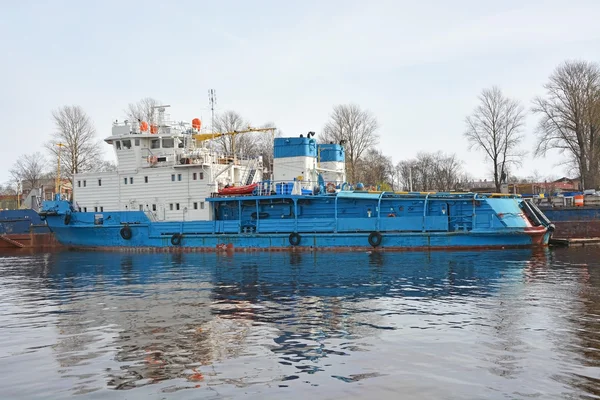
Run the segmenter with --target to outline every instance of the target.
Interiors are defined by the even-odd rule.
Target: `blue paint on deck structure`
[[[321,162],[344,162],[345,158],[345,154],[344,149],[340,144],[317,144],[317,150],[320,163]]]
[[[573,221],[587,221],[600,220],[600,207],[564,207],[558,208],[543,208],[544,213],[552,222]]]
[[[66,245],[88,247],[216,248],[226,245],[236,248],[264,249],[307,248],[367,248],[371,246],[386,249],[403,250],[433,248],[522,247],[547,244],[550,234],[546,227],[533,228],[520,207],[521,199],[509,196],[497,198],[478,194],[428,193],[397,194],[393,193],[342,192],[331,195],[288,195],[217,197],[206,199],[215,218],[209,221],[154,222],[144,212],[132,211],[95,213],[77,212],[67,201],[45,202],[44,209],[48,222],[59,241]],[[124,235],[124,229],[132,235]]]
[[[274,138],[274,158],[299,157],[317,157],[317,145],[315,139],[302,137],[298,137],[294,138]]]
[[[35,229],[35,233],[49,233],[50,231],[37,213],[31,209],[23,209],[21,210],[6,210],[0,211],[0,234],[27,234],[31,232],[34,227]]]

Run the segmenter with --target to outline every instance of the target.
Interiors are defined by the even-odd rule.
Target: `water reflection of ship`
[[[391,254],[345,253],[301,253],[171,254],[61,253],[49,257],[46,283],[61,302],[57,325],[59,336],[55,349],[57,359],[66,372],[83,362],[115,351],[114,359],[119,365],[108,372],[111,387],[126,389],[142,384],[180,377],[194,381],[193,367],[200,371],[207,365],[228,359],[262,351],[277,355],[283,362],[324,356],[335,350],[317,345],[298,350],[297,340],[309,340],[315,343],[327,338],[371,336],[381,327],[377,316],[358,311],[390,298],[461,296],[489,296],[495,289],[493,281],[514,268],[509,261],[521,261],[531,256],[530,249],[512,252],[399,253]]]

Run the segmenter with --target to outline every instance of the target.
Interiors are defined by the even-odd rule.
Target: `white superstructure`
[[[245,159],[229,154],[220,153],[204,146],[204,142],[196,142],[195,135],[199,133],[200,123],[191,127],[167,122],[164,115],[165,108],[161,106],[158,110],[158,120],[154,123],[131,123],[127,121],[113,124],[111,136],[104,140],[112,145],[117,157],[117,171],[109,172],[75,174],[73,182],[74,204],[82,211],[92,212],[113,211],[145,211],[156,221],[207,220],[210,216],[205,199],[226,185],[245,185],[262,180],[262,158]]]

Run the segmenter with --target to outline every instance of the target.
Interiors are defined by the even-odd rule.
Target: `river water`
[[[524,399],[537,398],[600,399],[600,247],[535,251],[528,250],[479,252],[369,253],[142,254],[66,252],[0,257],[0,396],[7,399],[112,398],[143,399],[252,398],[262,399],[351,398],[380,399]]]

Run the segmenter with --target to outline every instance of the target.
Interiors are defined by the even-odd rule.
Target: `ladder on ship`
[[[256,171],[256,166],[257,160],[253,159],[248,165],[248,169],[246,174],[245,175],[245,179],[243,179],[241,183],[244,185],[249,185],[253,183],[257,170]]]

